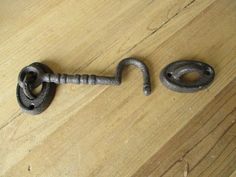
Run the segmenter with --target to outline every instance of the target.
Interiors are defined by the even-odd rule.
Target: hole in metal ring
[[[29,110],[33,110],[35,108],[34,104],[31,104],[28,108]]]
[[[40,84],[40,85],[33,89],[32,92],[33,95],[37,96],[41,93],[43,86],[43,84]]]
[[[193,72],[190,72],[183,74],[180,78],[183,82],[188,83],[193,83],[197,81],[201,78],[201,74],[200,73],[196,71],[191,71]]]
[[[170,79],[172,77],[172,73],[167,73],[167,75]]]

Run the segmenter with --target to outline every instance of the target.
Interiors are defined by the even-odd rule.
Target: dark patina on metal
[[[135,58],[128,58],[121,60],[117,66],[115,74],[113,77],[107,76],[100,76],[83,74],[83,75],[78,74],[74,75],[62,74],[54,74],[52,70],[47,66],[41,63],[34,63],[22,69],[18,77],[17,94],[17,99],[20,106],[23,110],[29,113],[34,114],[38,114],[44,111],[50,104],[54,97],[56,88],[56,84],[64,84],[68,83],[75,84],[87,84],[94,85],[98,84],[103,85],[120,85],[122,81],[122,73],[124,68],[129,65],[133,65],[137,67],[142,71],[143,79],[143,91],[146,96],[150,95],[151,91],[151,86],[149,70],[147,66],[141,61]],[[42,88],[41,92],[37,95],[33,94],[33,90],[42,84]]]
[[[183,60],[181,61],[177,61],[172,63],[168,65],[161,71],[160,78],[161,82],[168,88],[174,91],[181,92],[194,92],[207,88],[213,81],[215,76],[215,72],[213,68],[209,65],[203,62],[190,60]],[[183,78],[184,75],[192,72],[196,72],[199,74],[199,78],[197,80],[190,82],[186,82]]]
[[[45,65],[41,63],[32,63],[32,64],[22,69],[19,75],[16,93],[17,99],[19,104],[23,111],[24,111],[31,114],[38,114],[44,111],[49,106],[53,99],[55,94],[56,88],[56,84],[52,83],[42,82],[41,80],[41,76],[45,73],[53,73],[51,69]],[[36,95],[34,95],[32,91],[37,87],[41,85],[42,83],[42,88],[40,93]]]

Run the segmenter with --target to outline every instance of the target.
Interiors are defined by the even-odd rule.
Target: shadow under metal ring
[[[213,81],[215,76],[215,72],[213,68],[209,65],[205,63],[199,61],[187,60],[180,60],[182,61],[177,61],[172,63],[168,65],[161,71],[160,78],[161,82],[168,88],[174,91],[181,92],[194,92],[207,88]],[[199,75],[198,79],[190,82],[188,82],[183,79],[184,74],[192,73],[195,72]]]

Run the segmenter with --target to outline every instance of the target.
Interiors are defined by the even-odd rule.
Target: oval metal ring
[[[32,73],[36,75],[40,73],[40,74],[45,73],[53,73],[51,69],[45,65],[40,63],[33,63],[27,67],[23,68],[19,75],[19,80],[17,86],[16,92],[18,104],[19,104],[23,111],[33,114],[38,114],[42,112],[46,109],[48,108],[54,97],[56,89],[56,85],[53,83],[39,82],[39,81],[36,77],[34,83],[32,83],[32,89],[35,88],[41,84],[42,84],[42,88],[40,93],[33,98],[30,98],[25,95],[24,90],[21,84],[22,84],[22,77],[28,73]],[[29,90],[29,91],[33,92],[30,90]]]
[[[215,72],[213,68],[209,65],[205,63],[199,61],[187,60],[183,60],[181,61],[177,61],[172,63],[168,65],[161,71],[160,78],[161,82],[168,88],[174,91],[181,92],[194,92],[207,88],[213,81],[215,76]],[[183,79],[183,76],[189,73],[193,73],[194,72],[198,73],[199,77],[196,80],[189,82]]]

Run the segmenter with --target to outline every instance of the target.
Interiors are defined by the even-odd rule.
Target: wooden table
[[[236,35],[236,0],[121,0],[117,1],[73,0],[26,0],[1,0],[0,5],[0,93],[0,176],[5,177],[129,177],[229,177],[236,176]],[[132,56],[138,57],[150,67],[151,71],[153,91],[149,98],[142,95],[142,78],[140,72],[131,66],[126,72],[124,81],[120,87],[106,86],[84,86],[68,85],[58,87],[55,99],[48,109],[37,117],[22,112],[17,103],[15,90],[19,71],[25,66],[36,61],[42,62],[50,66],[55,72],[72,73],[82,73],[106,75],[113,75],[116,66],[121,59]],[[189,94],[181,94],[166,89],[159,81],[160,70],[169,63],[180,59],[191,59],[204,61],[214,66],[217,73],[215,81],[210,88],[200,92]]]

